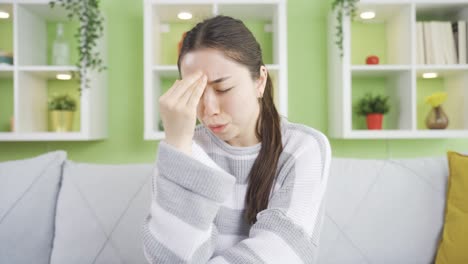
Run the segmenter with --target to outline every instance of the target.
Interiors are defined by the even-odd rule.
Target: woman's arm
[[[157,161],[153,178],[153,192],[151,210],[150,214],[147,218],[143,227],[143,244],[146,257],[152,263],[206,263],[213,254],[217,233],[213,221],[221,205],[231,193],[235,182],[235,178],[218,167],[199,146],[193,143],[192,156],[187,155],[174,147],[162,141],[159,146]]]
[[[331,153],[328,141],[325,136],[318,134],[315,139],[304,143],[302,150],[298,152],[293,165],[286,172],[279,172],[287,174],[284,182],[271,198],[267,209],[257,214],[257,222],[251,227],[248,238],[243,240],[233,247],[224,251],[218,256],[207,262],[211,264],[220,263],[236,263],[251,264],[258,263],[279,264],[314,263],[317,253],[318,240],[324,211],[323,200],[326,188],[331,157]]]

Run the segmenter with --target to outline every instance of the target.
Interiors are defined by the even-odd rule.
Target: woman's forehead
[[[203,71],[207,76],[209,80],[213,80],[224,77],[228,75],[232,76],[237,74],[240,71],[242,71],[242,67],[238,64],[232,60],[226,57],[220,52],[216,50],[210,49],[204,49],[191,52],[185,54],[181,62],[181,72],[183,77],[199,70]]]

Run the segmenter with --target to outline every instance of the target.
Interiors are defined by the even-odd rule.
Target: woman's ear
[[[266,85],[267,80],[268,72],[265,66],[263,65],[261,66],[260,67],[260,73],[259,77],[256,82],[257,97],[260,98],[264,97],[263,96]]]

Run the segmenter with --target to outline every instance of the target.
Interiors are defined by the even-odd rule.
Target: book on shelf
[[[433,64],[437,65],[448,64],[467,64],[467,28],[466,21],[449,22],[447,21],[429,21],[427,22],[417,22],[416,27],[417,62],[419,64]]]
[[[458,21],[452,23],[452,31],[453,31],[456,48],[458,61],[459,64],[466,64],[467,62],[467,48],[466,43],[467,41],[466,36],[467,38],[466,25],[466,21]]]

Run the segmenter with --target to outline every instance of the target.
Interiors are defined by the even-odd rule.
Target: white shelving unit
[[[78,68],[72,65],[66,66],[52,66],[48,61],[51,43],[48,43],[48,27],[52,26],[59,22],[70,24],[65,11],[61,6],[57,5],[51,9],[48,0],[11,0],[2,2],[0,9],[5,8],[10,11],[10,22],[13,28],[12,32],[14,61],[12,66],[0,65],[0,82],[6,78],[13,81],[13,102],[14,130],[0,132],[0,141],[82,141],[103,139],[107,137],[107,79],[105,70],[99,73],[89,71],[90,89],[82,88],[81,95],[77,95],[79,113],[75,113],[75,118],[79,118],[79,127],[70,132],[48,132],[48,116],[47,103],[49,96],[49,83],[56,80],[56,74],[63,73],[77,72]],[[105,35],[97,45],[105,66],[107,62]],[[78,80],[72,79],[68,81],[61,81],[67,87],[71,87],[69,92],[78,94]]]
[[[281,115],[287,116],[287,49],[286,45],[287,39],[286,0],[151,0],[144,0],[144,95],[145,99],[144,108],[145,117],[144,140],[160,140],[165,137],[164,132],[159,128],[160,118],[158,112],[158,99],[179,76],[176,63],[177,57],[177,44],[183,33],[202,20],[217,15],[228,15],[243,20],[252,31],[262,46],[264,61],[273,81],[275,103]],[[183,22],[176,17],[180,11],[192,12],[193,18],[187,22]],[[265,40],[267,45],[262,45]],[[250,26],[255,27],[255,31]]]
[[[329,133],[332,138],[353,139],[405,139],[428,138],[468,138],[468,65],[422,65],[416,63],[417,46],[416,35],[416,23],[420,21],[449,21],[468,20],[468,0],[360,0],[356,18],[352,21],[349,16],[343,15],[343,58],[335,42],[337,21],[334,13],[330,13],[328,29],[329,65]],[[366,92],[390,96],[391,110],[384,118],[384,126],[382,130],[366,130],[364,117],[358,117],[354,112],[354,106],[359,98]],[[432,92],[447,91],[448,99],[442,106],[449,118],[449,126],[443,130],[431,130],[425,128],[424,121],[430,107],[424,103],[424,98]],[[366,65],[365,60],[367,55],[378,55],[382,62],[378,65]],[[363,20],[358,16],[363,11],[374,11],[376,15],[375,19]],[[424,72],[437,72],[439,77],[435,79],[421,79]]]

